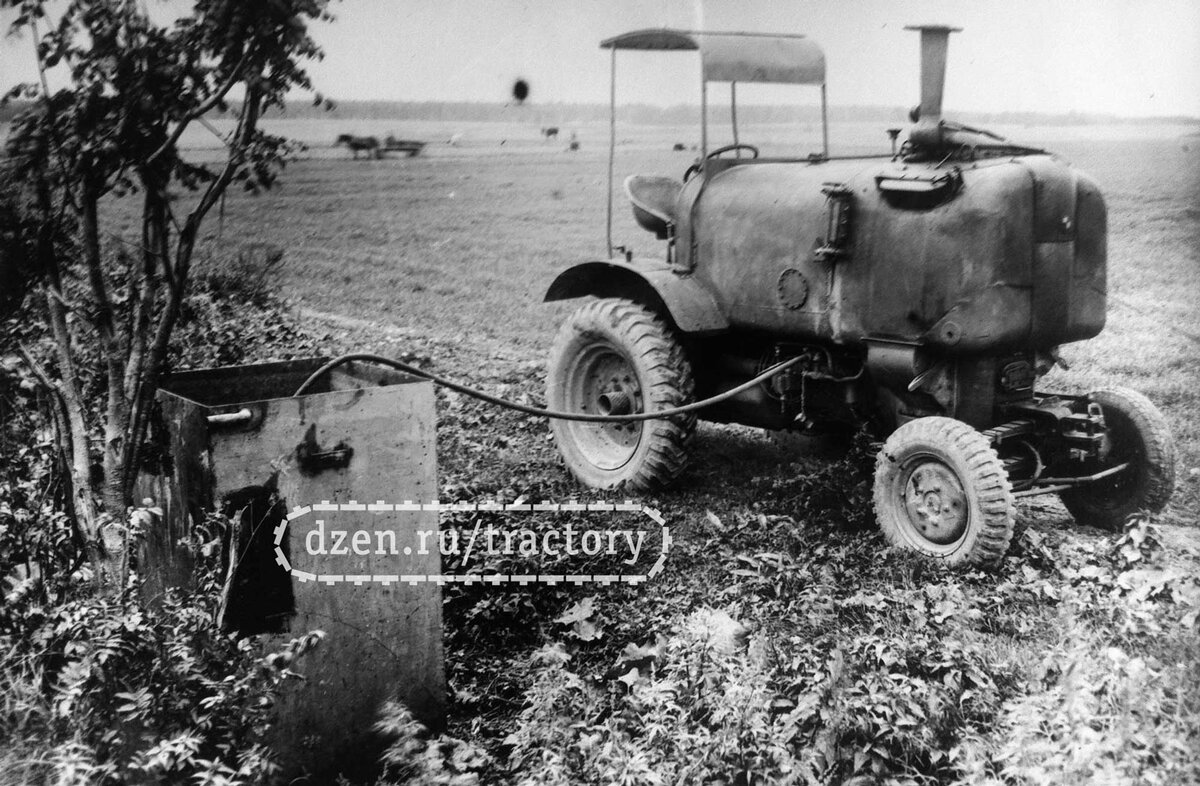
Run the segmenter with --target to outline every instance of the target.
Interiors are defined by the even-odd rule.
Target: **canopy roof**
[[[765,82],[803,84],[823,84],[825,80],[825,57],[819,46],[801,35],[688,31],[658,28],[634,31],[601,41],[600,48],[663,51],[699,51],[705,81],[742,82]]]

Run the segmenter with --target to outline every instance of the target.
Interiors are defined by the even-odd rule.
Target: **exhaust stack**
[[[941,120],[949,36],[953,32],[959,32],[962,28],[937,25],[907,26],[905,30],[918,30],[921,34],[921,93],[920,106],[913,112],[916,125],[910,134],[912,144],[936,146],[942,144]]]

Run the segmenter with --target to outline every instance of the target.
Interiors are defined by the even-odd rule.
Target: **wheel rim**
[[[896,477],[895,490],[902,501],[900,508],[908,529],[915,536],[935,547],[950,547],[961,541],[967,532],[970,515],[967,494],[958,474],[938,457],[931,455],[918,455],[909,459]]]
[[[610,415],[642,413],[644,404],[642,389],[635,369],[625,356],[613,346],[597,345],[580,354],[569,368],[565,394],[568,411]],[[644,423],[601,423],[569,422],[568,427],[574,442],[587,461],[602,470],[617,470],[629,463],[636,453],[642,437]]]

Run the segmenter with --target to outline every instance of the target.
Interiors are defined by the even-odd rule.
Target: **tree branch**
[[[127,363],[124,386],[125,398],[133,403],[142,373],[151,321],[158,291],[158,273],[161,255],[165,252],[165,244],[160,241],[166,230],[166,220],[162,204],[161,193],[150,173],[143,173],[142,178],[144,189],[140,289],[137,299],[134,304],[129,335],[130,350]],[[135,417],[131,414],[131,424]]]
[[[253,47],[248,47],[231,71],[226,81],[218,88],[216,92],[181,119],[175,129],[168,137],[166,141],[147,158],[145,163],[149,165],[156,161],[176,144],[190,123],[200,118],[216,107],[240,80],[241,71],[249,60]]]
[[[203,219],[224,193],[243,161],[245,150],[256,132],[262,98],[261,89],[253,82],[248,82],[247,93],[233,144],[226,165],[216,179],[211,183],[202,196],[196,208],[190,213],[185,221],[185,230],[194,235]]]
[[[61,426],[58,418],[62,417],[62,424],[66,423],[66,405],[61,387],[51,379],[49,375],[23,343],[18,343],[18,352],[33,375],[52,398],[54,403],[54,408],[56,428]],[[62,432],[60,428],[60,448],[63,448],[62,439],[70,440],[70,435]],[[70,451],[68,447],[65,453],[69,455]]]
[[[107,372],[107,402],[104,438],[105,456],[104,463],[105,473],[104,500],[107,513],[115,517],[123,516],[127,505],[123,492],[123,474],[124,440],[129,410],[124,388],[126,348],[116,329],[113,309],[103,271],[98,221],[98,195],[90,184],[85,183],[81,190],[80,239],[84,264],[95,302],[95,325]]]
[[[133,403],[126,438],[130,443],[123,482],[124,488],[131,491],[140,460],[141,448],[152,398],[157,388],[169,346],[169,341],[179,314],[190,270],[190,266],[200,225],[204,217],[229,185],[242,161],[243,152],[256,131],[261,103],[261,91],[256,84],[249,84],[237,130],[235,145],[221,174],[209,185],[198,204],[188,216],[176,242],[174,269],[167,300],[162,310],[140,377]]]
[[[38,70],[40,83],[42,87],[44,96],[48,105],[51,97],[51,91],[49,86],[45,63],[41,53],[40,42],[40,36],[35,18],[30,18],[28,23],[31,33],[32,42],[34,45],[36,64]]]
[[[79,305],[67,299],[60,289],[54,285],[47,286],[47,293],[56,299],[63,307],[69,311],[78,311]]]
[[[70,476],[71,468],[72,442],[69,426],[69,418],[67,406],[61,386],[53,380],[23,343],[18,343],[18,351],[28,367],[45,391],[50,400],[49,409],[57,446],[56,462],[60,480],[63,474]],[[74,494],[68,493],[65,500],[65,508],[72,521],[75,521],[74,502]],[[77,523],[74,529],[77,538],[82,534]]]
[[[167,201],[165,191],[148,171],[143,170],[142,174],[145,191],[143,214],[143,265],[141,297],[136,307],[137,318],[131,331],[132,347],[126,372],[125,389],[130,406],[124,441],[125,452],[123,485],[126,496],[131,498],[139,467],[146,417],[154,391],[153,387],[145,384],[147,379],[147,365],[153,363],[155,359],[147,352],[153,311],[159,293],[158,260],[169,277],[170,268],[166,258],[168,251]],[[170,300],[177,300],[178,287],[171,286]]]

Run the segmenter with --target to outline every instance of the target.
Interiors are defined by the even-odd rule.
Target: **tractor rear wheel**
[[[1092,483],[1060,492],[1060,497],[1077,522],[1115,530],[1121,527],[1129,515],[1142,511],[1158,512],[1165,506],[1173,491],[1175,482],[1175,449],[1169,426],[1161,412],[1140,392],[1124,388],[1108,388],[1092,392],[1087,398],[1100,405],[1108,430],[1110,445],[1109,455],[1097,471],[1129,461],[1130,466],[1121,472]]]
[[[694,385],[690,364],[672,328],[652,311],[627,299],[612,298],[596,300],[581,307],[561,326],[551,350],[547,384],[548,408],[570,412],[617,415],[656,411],[685,405],[693,401]],[[551,419],[552,434],[570,472],[586,486],[605,489],[621,487],[641,491],[668,484],[682,472],[687,458],[687,445],[695,429],[696,416],[690,414],[630,423],[596,423]]]
[[[884,537],[892,544],[955,564],[993,565],[1003,559],[1012,537],[1015,519],[1015,507],[1007,472],[988,439],[967,424],[946,417],[924,417],[905,423],[890,436],[877,457],[874,485],[874,509]]]

